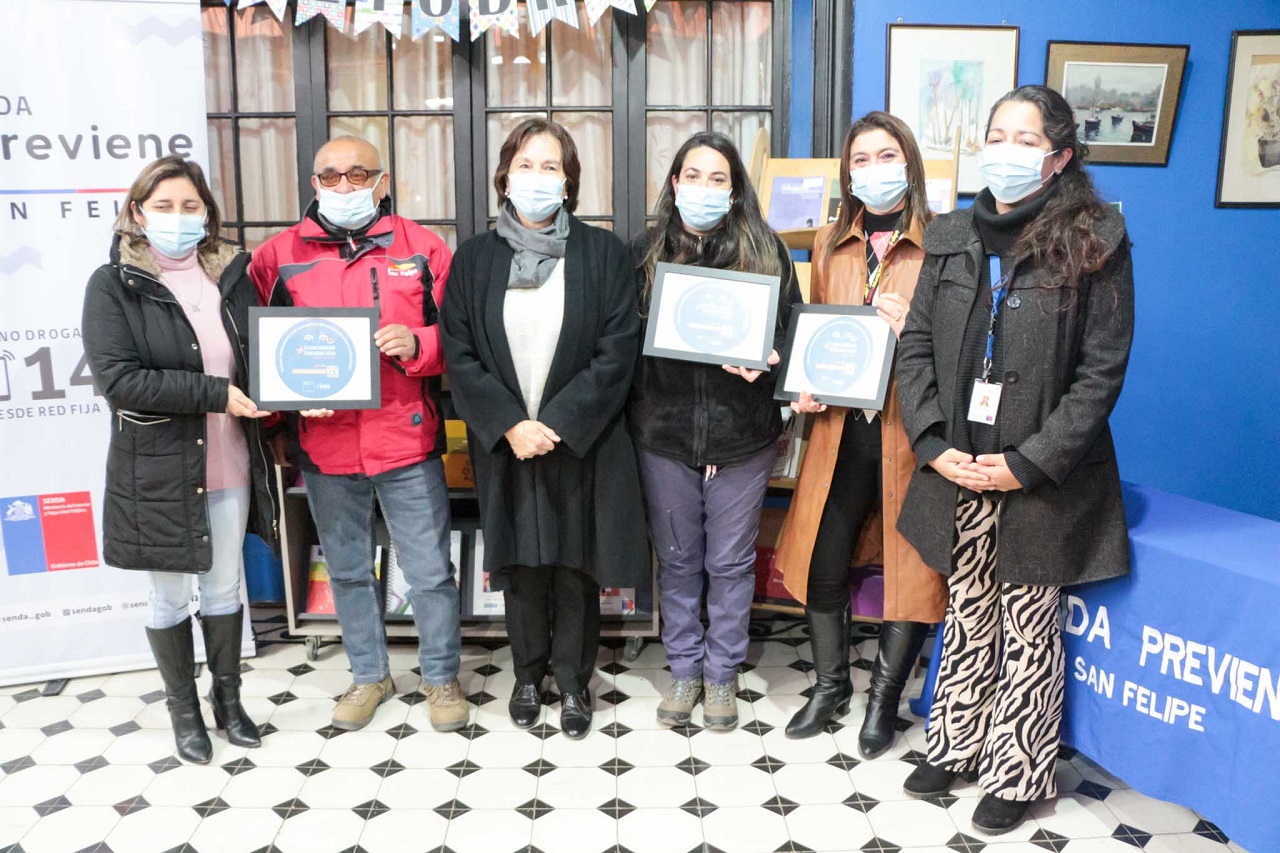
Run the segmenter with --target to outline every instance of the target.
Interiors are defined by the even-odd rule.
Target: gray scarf
[[[496,225],[497,234],[515,251],[508,283],[508,289],[537,289],[549,279],[560,259],[565,257],[569,226],[569,214],[564,208],[560,208],[552,224],[545,228],[537,230],[527,228],[519,221],[509,202],[503,204]]]

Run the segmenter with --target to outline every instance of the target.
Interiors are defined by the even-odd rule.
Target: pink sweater
[[[152,254],[161,270],[161,281],[176,297],[194,330],[203,355],[204,370],[207,375],[231,378],[235,371],[234,351],[222,323],[221,297],[217,286],[198,264],[196,251],[181,259],[172,259],[152,250]],[[206,452],[206,487],[208,491],[249,486],[247,443],[241,427],[232,416],[222,413],[209,413],[207,417]]]

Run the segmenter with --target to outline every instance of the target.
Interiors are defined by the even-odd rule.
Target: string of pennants
[[[431,30],[439,29],[456,41],[461,41],[461,5],[467,3],[470,34],[472,42],[489,30],[496,28],[518,37],[520,33],[520,6],[524,7],[531,33],[536,36],[555,20],[575,28],[580,26],[576,0],[411,0],[411,39],[417,40]],[[358,35],[371,27],[381,26],[397,40],[403,36],[403,0],[295,0],[294,25],[300,25],[320,16],[336,29],[346,32],[346,12],[349,1],[355,3],[350,35]],[[638,14],[637,4],[642,3],[647,11],[651,11],[658,0],[584,0],[588,21],[594,26],[609,8],[614,8],[634,15]],[[277,18],[287,20],[289,0],[225,0],[226,4],[244,8],[265,4]]]

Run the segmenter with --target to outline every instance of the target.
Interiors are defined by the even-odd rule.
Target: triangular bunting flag
[[[611,7],[636,15],[637,11],[634,0],[585,0],[587,14],[590,24],[595,25],[603,15],[605,11]]]
[[[287,10],[287,6],[288,0],[265,0],[267,5],[278,20],[284,20]],[[264,0],[239,0],[237,8],[244,8],[255,5],[262,4]],[[228,0],[228,5],[230,5],[230,0]]]
[[[659,0],[645,0],[645,8],[647,12],[651,12],[658,1]]]
[[[527,0],[527,9],[532,35],[536,37],[552,20],[559,20],[575,28],[579,27],[575,0]]]
[[[343,31],[345,27],[345,10],[346,0],[296,0],[295,25],[300,25],[320,14],[336,29]]]
[[[455,42],[460,41],[460,8],[461,0],[413,0],[411,5],[412,17],[412,37],[415,41],[420,38],[429,30],[439,28],[448,34]]]
[[[356,36],[375,24],[381,24],[394,38],[399,39],[401,35],[402,24],[403,0],[356,0],[353,32]]]
[[[470,20],[471,40],[475,41],[484,33],[492,27],[499,27],[515,37],[519,37],[519,18],[516,0],[470,0]]]

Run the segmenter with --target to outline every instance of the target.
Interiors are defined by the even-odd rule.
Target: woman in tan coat
[[[916,462],[903,429],[896,385],[890,385],[883,413],[817,404],[808,394],[791,407],[813,417],[811,436],[777,554],[787,590],[805,604],[818,683],[810,699],[786,727],[787,737],[806,738],[821,732],[829,720],[847,713],[853,691],[849,667],[850,565],[883,562],[885,598],[879,649],[872,671],[867,712],[859,737],[859,750],[866,759],[876,757],[892,746],[898,705],[911,665],[918,656],[929,626],[944,618],[947,598],[944,578],[928,568],[895,528],[899,509]],[[871,304],[900,336],[923,259],[923,231],[928,218],[923,164],[917,144],[905,122],[878,110],[855,121],[845,138],[842,171],[842,205],[838,221],[819,230],[814,246],[811,301],[816,304]]]

